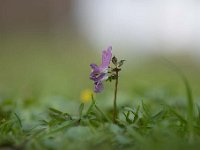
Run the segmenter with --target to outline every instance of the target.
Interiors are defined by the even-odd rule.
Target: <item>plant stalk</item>
[[[117,99],[118,85],[118,77],[119,71],[120,70],[116,69],[116,77],[115,84],[114,95],[113,108],[113,122],[114,124],[117,123]]]

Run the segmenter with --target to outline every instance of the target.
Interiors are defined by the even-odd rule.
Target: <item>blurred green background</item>
[[[90,69],[89,64],[93,62],[100,64],[101,62],[101,52],[94,51],[84,40],[69,34],[64,35],[58,39],[55,39],[55,35],[50,33],[42,33],[38,34],[32,33],[31,35],[24,33],[19,33],[11,34],[12,33],[4,35],[0,45],[0,71],[1,69],[0,78],[0,91],[2,95],[29,96],[62,95],[72,99],[79,99],[80,92],[85,89],[93,89],[92,81],[89,80]],[[116,56],[127,60],[120,75],[120,92],[132,95],[138,95],[142,96],[146,91],[158,89],[157,93],[161,90],[172,92],[173,95],[185,90],[179,77],[165,62],[163,58],[165,58],[176,64],[186,75],[191,83],[195,94],[199,95],[199,86],[200,81],[199,76],[200,72],[198,63],[188,54],[183,54],[179,55],[171,55],[137,56],[139,57],[131,56]],[[105,88],[107,92],[112,90],[112,85],[106,84]],[[113,44],[113,53],[115,53],[115,48]]]
[[[69,0],[63,0],[58,2],[45,0],[32,2],[23,0],[16,2],[8,1],[0,1],[0,11],[1,15],[0,20],[0,92],[1,96],[11,96],[24,98],[31,97],[40,97],[61,95],[67,99],[79,101],[81,91],[85,89],[93,89],[92,81],[89,80],[90,69],[89,64],[94,63],[101,64],[101,50],[106,49],[109,45],[99,44],[91,43],[87,38],[87,32],[82,33],[80,26],[85,26],[85,24],[77,24],[75,12],[80,10],[74,9],[78,1],[74,2]],[[178,75],[166,65],[164,58],[165,58],[177,65],[186,75],[191,83],[194,94],[197,98],[199,96],[200,72],[198,57],[194,57],[194,54],[189,51],[180,51],[165,54],[154,52],[143,53],[138,53],[140,50],[129,42],[127,47],[122,47],[118,44],[107,41],[113,45],[113,52],[118,58],[127,60],[120,75],[120,95],[124,95],[128,99],[133,99],[133,97],[145,97],[145,95],[171,95],[182,96],[185,90],[182,81]],[[112,95],[113,84],[106,84],[104,94]],[[123,26],[120,30],[123,31]],[[186,47],[188,50],[190,47]],[[162,51],[162,46],[160,50]]]

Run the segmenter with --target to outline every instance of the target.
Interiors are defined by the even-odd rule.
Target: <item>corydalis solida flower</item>
[[[120,60],[119,62],[116,56],[112,57],[112,47],[108,47],[108,49],[103,51],[102,54],[102,62],[100,66],[98,66],[95,64],[90,64],[92,71],[90,75],[90,79],[94,81],[94,86],[95,84],[94,91],[94,92],[98,93],[102,91],[103,89],[103,81],[106,80],[111,82],[113,79],[115,82],[114,92],[113,107],[113,123],[117,123],[118,112],[117,109],[117,96],[118,86],[119,72],[121,71],[121,67],[123,64],[125,60]],[[113,67],[111,66],[110,65],[110,64],[112,60]]]
[[[98,66],[95,64],[90,64],[90,66],[92,69],[92,71],[90,75],[90,79],[94,81],[94,86],[95,84],[94,91],[94,92],[98,93],[102,91],[103,89],[103,83],[102,83],[103,81],[108,79],[108,70],[112,57],[112,48],[110,45],[107,50],[103,50],[102,55],[102,62],[100,66]]]

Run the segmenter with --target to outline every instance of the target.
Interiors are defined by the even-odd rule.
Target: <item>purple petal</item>
[[[90,79],[94,81],[97,81],[97,73],[93,71],[92,71],[90,75]]]
[[[99,72],[99,67],[95,64],[90,64],[90,66],[93,70],[94,71]]]
[[[95,74],[95,72],[92,72],[90,75],[90,79],[96,82],[102,81],[107,79],[107,74],[105,73]]]
[[[111,50],[112,52],[112,47],[111,46],[107,48],[109,49],[103,51],[102,54],[102,62],[101,67],[100,65],[101,70],[105,70],[103,69],[108,68],[109,65],[112,57],[112,53]]]
[[[95,86],[94,88],[94,92],[98,93],[102,91],[103,90],[103,86],[102,81],[106,80],[108,78],[107,71],[108,73],[108,68],[110,64],[110,62],[112,58],[112,47],[110,47],[112,46],[108,47],[108,49],[103,51],[102,54],[102,62],[100,66],[98,66],[95,64],[90,64],[91,69],[92,67],[92,72],[90,74],[90,79],[94,81]]]
[[[103,90],[103,86],[102,82],[96,82],[95,85],[94,92],[99,93]]]

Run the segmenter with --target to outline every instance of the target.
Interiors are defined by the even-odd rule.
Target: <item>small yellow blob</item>
[[[86,89],[82,91],[80,96],[81,102],[86,103],[91,101],[92,100],[92,96],[93,94],[92,90],[88,89]]]

